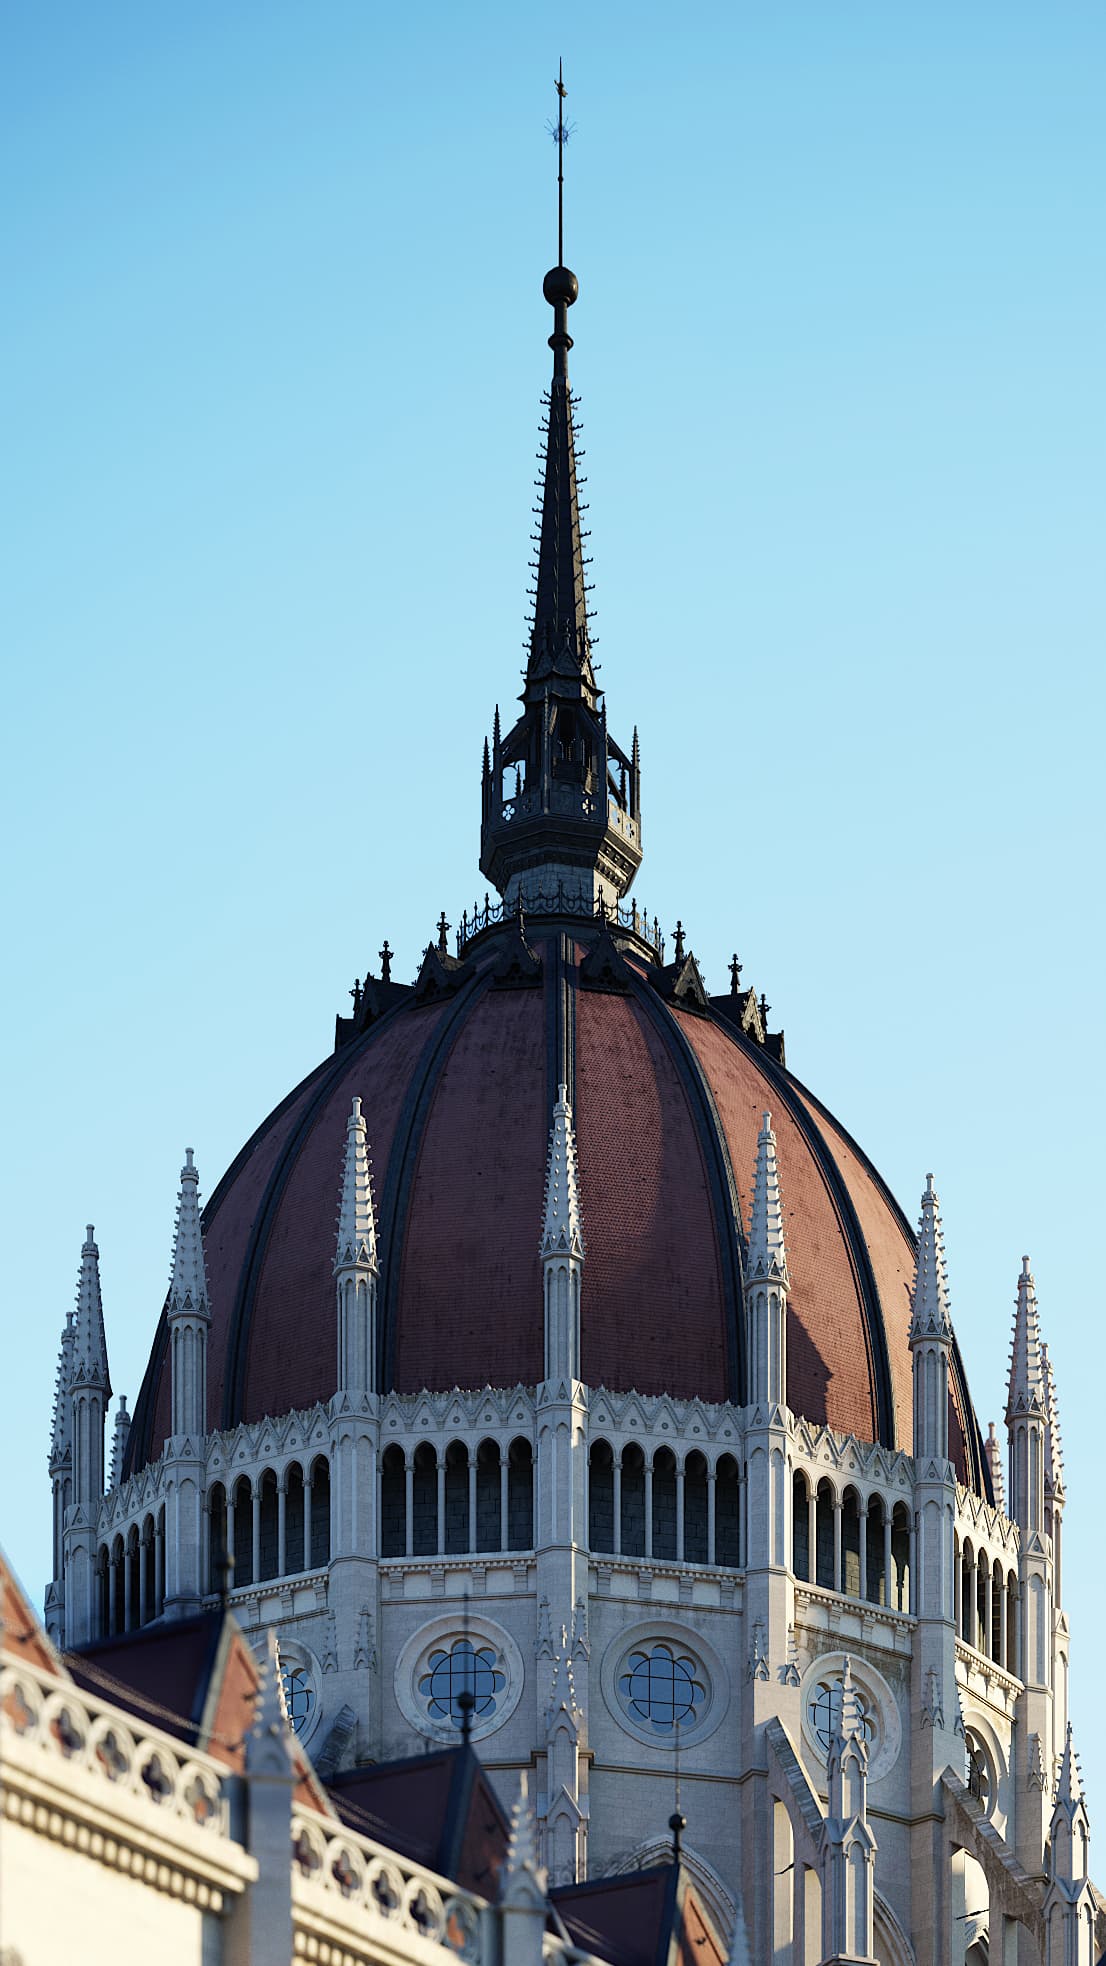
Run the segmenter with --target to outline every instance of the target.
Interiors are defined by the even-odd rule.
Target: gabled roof
[[[692,1879],[682,1864],[666,1863],[649,1869],[555,1889],[549,1896],[572,1941],[613,1966],[726,1966],[726,1951],[702,1905]]]
[[[330,1800],[345,1824],[482,1896],[495,1898],[498,1875],[506,1857],[509,1826],[483,1767],[471,1749],[461,1744],[432,1753],[363,1767],[333,1776],[327,1783]]]
[[[0,1550],[0,1653],[7,1653],[63,1681],[70,1678],[65,1666],[43,1628],[30,1600],[5,1557]]]

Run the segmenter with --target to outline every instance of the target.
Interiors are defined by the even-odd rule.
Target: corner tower
[[[553,376],[546,402],[544,471],[536,535],[534,608],[520,718],[503,738],[497,709],[491,745],[484,755],[480,868],[511,907],[540,898],[546,911],[608,914],[629,890],[641,861],[640,765],[636,731],[628,754],[608,733],[605,700],[596,683],[589,627],[572,392],[568,374],[568,310],[579,296],[578,278],[563,264],[563,84],[558,83],[558,264],[545,275],[543,294],[554,311]]]

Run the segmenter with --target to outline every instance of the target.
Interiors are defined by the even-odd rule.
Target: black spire
[[[570,914],[609,906],[627,893],[640,862],[640,771],[636,739],[629,758],[610,736],[592,664],[568,352],[573,345],[566,319],[580,292],[576,276],[563,263],[563,159],[566,140],[563,72],[558,72],[558,123],[551,127],[558,149],[558,263],[544,278],[543,293],[554,312],[552,380],[548,396],[534,603],[521,717],[502,740],[497,725],[483,779],[482,870],[512,902],[520,891],[561,894]]]

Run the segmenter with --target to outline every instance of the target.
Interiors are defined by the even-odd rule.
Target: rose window
[[[659,1642],[647,1649],[636,1649],[629,1654],[618,1680],[619,1694],[631,1718],[664,1734],[671,1734],[677,1727],[689,1728],[695,1724],[698,1710],[706,1700],[707,1692],[697,1661]]]
[[[297,1734],[303,1732],[314,1711],[315,1703],[315,1691],[310,1674],[303,1665],[286,1665],[281,1668],[281,1674],[286,1712],[290,1726]]]
[[[469,1638],[459,1638],[447,1647],[436,1648],[429,1654],[426,1671],[418,1679],[418,1690],[425,1700],[430,1719],[462,1729],[465,1711],[460,1697],[466,1693],[473,1700],[470,1710],[473,1720],[479,1721],[495,1714],[499,1697],[506,1683],[506,1674],[501,1670],[497,1653],[489,1646],[474,1647]]]
[[[828,1754],[839,1725],[841,1716],[843,1683],[840,1677],[821,1681],[815,1688],[809,1703],[810,1723],[816,1738],[824,1753]],[[853,1692],[859,1734],[870,1750],[875,1739],[876,1729],[869,1703],[854,1681]]]

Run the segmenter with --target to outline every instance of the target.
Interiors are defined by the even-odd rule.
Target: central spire
[[[636,733],[629,755],[610,737],[592,660],[572,396],[568,373],[568,311],[579,296],[578,278],[563,262],[563,157],[569,131],[564,122],[565,84],[559,70],[557,123],[550,126],[558,151],[558,264],[545,275],[542,293],[554,312],[552,381],[546,400],[544,461],[536,547],[534,605],[520,718],[504,739],[496,714],[491,752],[485,747],[480,867],[511,906],[527,899],[574,914],[613,913],[641,864],[640,775]]]

